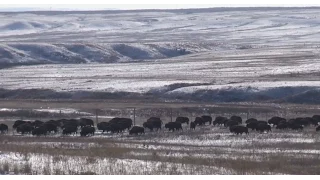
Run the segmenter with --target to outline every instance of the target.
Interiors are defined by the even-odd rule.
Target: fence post
[[[267,122],[268,118],[268,113],[266,111],[265,115],[265,119]]]
[[[98,109],[96,109],[96,124],[98,124]]]
[[[134,127],[136,125],[135,120],[135,110],[136,108],[134,106],[133,110],[134,110],[133,114],[134,118]]]

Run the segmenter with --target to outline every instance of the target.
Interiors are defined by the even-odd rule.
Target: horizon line
[[[251,8],[257,8],[255,9],[264,8],[280,8],[278,9],[285,8],[320,8],[320,5],[314,6],[316,5],[311,5],[301,6],[303,5],[297,6],[289,6],[291,5],[285,6],[286,5],[282,6],[217,6],[209,7],[181,8],[138,8],[134,9],[118,8],[101,8],[93,9],[95,8],[90,9],[72,8],[62,8],[42,7],[19,7],[15,8],[11,7],[5,8],[0,7],[0,11],[1,13],[8,12],[8,13],[13,12],[84,12],[105,11],[148,11],[152,10],[163,11],[169,10],[167,11],[178,10],[199,10],[208,9],[206,10],[215,9],[222,9]]]

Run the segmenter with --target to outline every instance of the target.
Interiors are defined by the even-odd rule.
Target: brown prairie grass
[[[151,154],[140,156],[132,156],[128,155],[128,152],[137,151],[133,149],[118,147],[106,149],[102,147],[89,148],[85,150],[81,149],[73,150],[75,149],[65,149],[43,148],[37,146],[34,148],[24,145],[20,146],[8,144],[7,148],[1,147],[1,151],[24,153],[26,163],[18,168],[18,166],[12,167],[8,164],[2,163],[1,169],[1,173],[8,172],[8,168],[16,174],[32,174],[32,165],[28,161],[28,153],[34,153],[45,154],[53,156],[53,162],[65,161],[65,157],[80,156],[84,157],[87,164],[94,164],[100,158],[123,158],[136,159],[145,161],[162,162],[163,164],[159,167],[158,174],[180,174],[175,166],[170,167],[170,170],[167,169],[166,163],[173,163],[194,165],[196,167],[197,165],[209,167],[218,167],[233,170],[237,174],[319,174],[320,170],[319,157],[315,156],[313,158],[293,157],[278,153],[276,154],[264,154],[248,153],[247,156],[259,156],[261,160],[250,159],[242,158],[243,154],[239,153],[230,154],[230,156],[240,157],[238,158],[229,158],[224,156],[212,158],[205,158],[190,156],[179,157],[169,156],[161,156],[162,151],[154,150],[150,150]],[[49,164],[46,164],[42,174],[64,174],[65,172],[60,169],[54,168],[52,172]],[[71,169],[70,174],[95,174],[95,172],[86,171],[82,172],[73,172]],[[194,173],[197,173],[195,168],[193,168]],[[124,171],[119,173],[127,174]],[[215,174],[213,170],[211,174]]]

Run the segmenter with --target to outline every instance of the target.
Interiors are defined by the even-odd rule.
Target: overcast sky
[[[161,4],[106,4],[79,4],[75,5],[69,4],[33,4],[16,4],[12,5],[4,4],[0,4],[0,10],[8,10],[12,11],[21,10],[93,10],[116,9],[165,9],[198,8],[221,7],[245,7],[252,6],[250,7],[263,6],[319,6],[314,4],[300,5],[294,4],[296,5],[291,5],[285,4],[287,5],[272,4],[274,5],[266,4],[165,4],[167,5]]]

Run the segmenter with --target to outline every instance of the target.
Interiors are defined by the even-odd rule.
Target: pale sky
[[[71,4],[73,3],[67,4],[50,4],[0,4],[0,10],[8,10],[12,11],[21,10],[93,10],[116,9],[176,9],[199,8],[222,7],[251,7],[264,6],[273,7],[278,6],[276,7],[291,6],[319,6],[319,4],[280,4],[252,4],[243,4],[245,3],[239,4],[234,3],[232,4],[225,4],[221,3],[211,4],[160,4],[107,4]],[[223,1],[226,3],[227,1]]]

